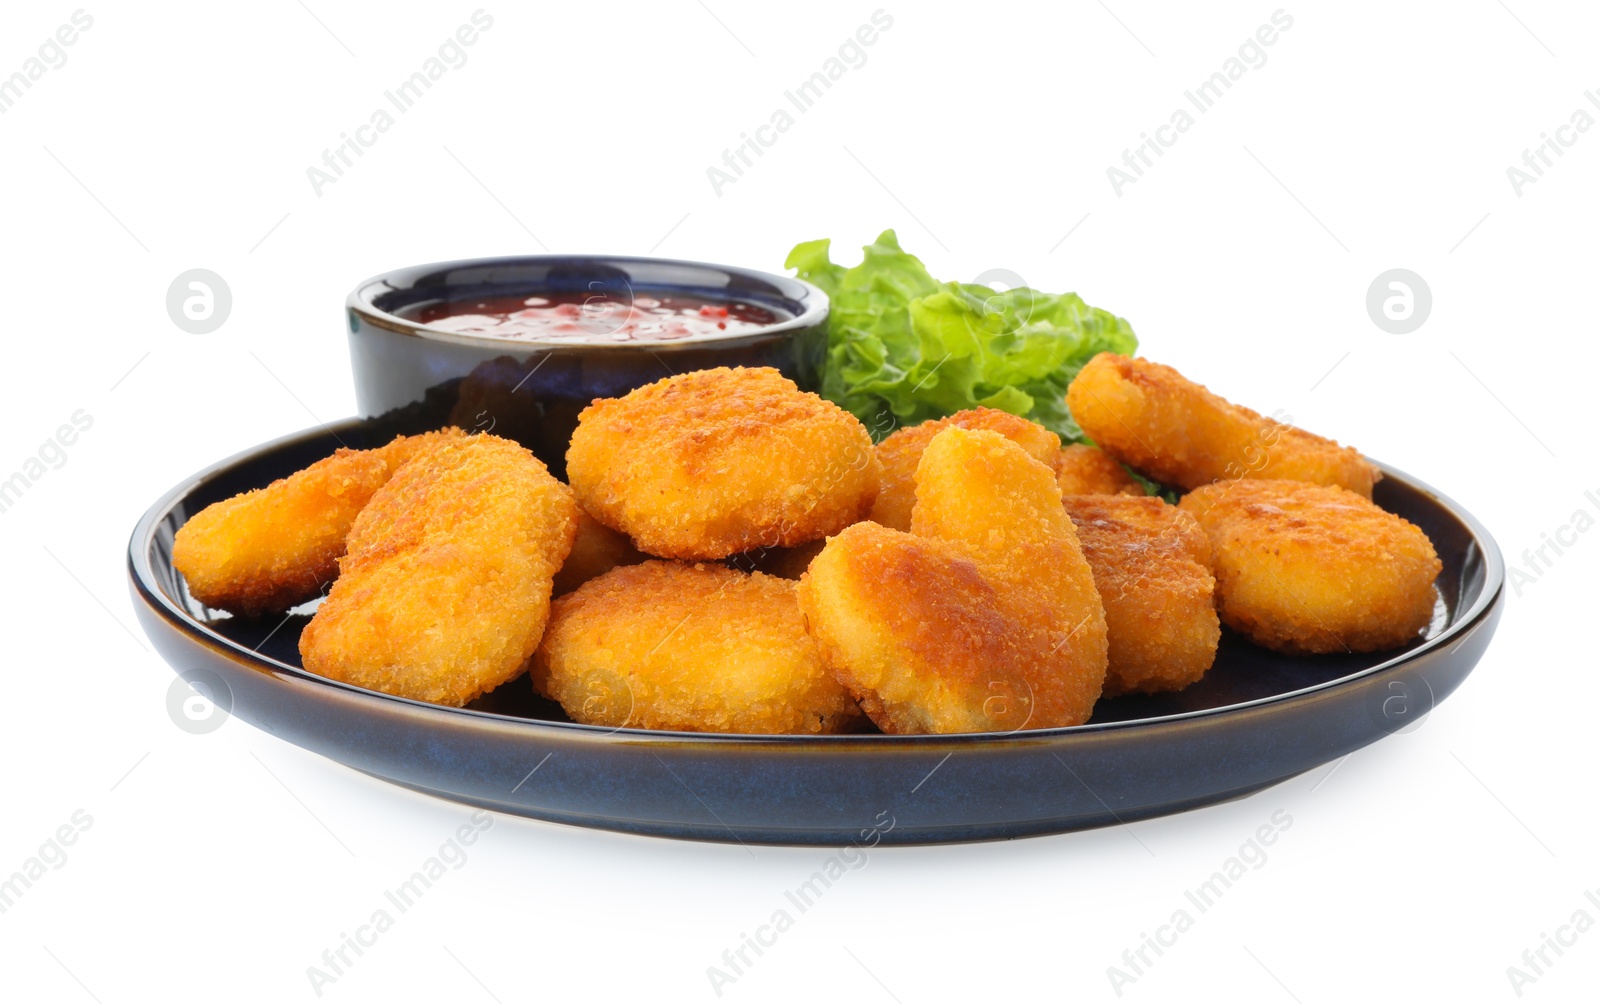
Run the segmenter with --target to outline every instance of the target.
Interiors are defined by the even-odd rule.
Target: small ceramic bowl
[[[347,298],[349,341],[359,413],[410,433],[453,424],[467,430],[491,431],[523,443],[559,475],[578,413],[596,397],[614,397],[673,374],[717,366],[772,366],[810,392],[820,390],[826,352],[827,294],[801,280],[736,267],[660,259],[578,255],[475,259],[415,266],[383,274],[361,283]],[[683,297],[760,307],[777,316],[777,322],[753,331],[672,340],[592,341],[512,339],[446,330],[412,318],[429,305],[503,297],[580,296],[603,309],[631,307],[637,297]]]

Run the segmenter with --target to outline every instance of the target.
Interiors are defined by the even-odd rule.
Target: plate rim
[[[864,734],[820,735],[775,735],[744,733],[710,733],[599,726],[522,717],[468,708],[454,708],[383,693],[330,679],[253,651],[210,629],[173,601],[158,584],[150,560],[152,536],[178,502],[222,472],[267,453],[321,437],[358,429],[371,420],[357,416],[330,423],[321,423],[248,447],[202,468],[163,493],[140,517],[128,541],[127,561],[130,583],[144,603],[170,626],[229,660],[285,682],[305,683],[331,688],[376,705],[456,722],[464,717],[532,733],[554,729],[577,740],[705,746],[815,745],[821,750],[842,751],[860,746],[935,747],[981,743],[988,745],[1023,745],[1120,730],[1172,726],[1306,700],[1389,671],[1442,649],[1492,615],[1505,591],[1505,562],[1495,539],[1476,517],[1453,499],[1427,483],[1389,465],[1368,457],[1384,474],[1428,495],[1468,529],[1484,560],[1484,586],[1472,604],[1438,635],[1411,649],[1356,672],[1291,691],[1224,706],[1151,717],[1032,730],[914,735]]]

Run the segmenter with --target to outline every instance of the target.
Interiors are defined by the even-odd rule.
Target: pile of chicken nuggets
[[[1441,563],[1423,530],[1370,501],[1381,472],[1354,450],[1231,404],[1163,365],[1106,353],[1091,361],[1071,385],[1066,403],[1094,446],[1071,444],[1027,419],[982,407],[898,430],[876,445],[856,417],[769,369],[720,368],[677,375],[587,407],[569,444],[566,484],[516,442],[451,428],[332,456],[269,486],[210,506],[179,528],[172,557],[196,601],[243,616],[262,616],[322,597],[299,642],[304,668],[331,679],[402,697],[457,707],[522,676],[576,722],[611,727],[750,734],[1003,733],[1084,724],[1101,697],[1182,690],[1212,668],[1224,626],[1265,648],[1292,655],[1387,650],[1413,641],[1432,619]],[[1133,472],[1186,493],[1176,505],[1148,492]]]

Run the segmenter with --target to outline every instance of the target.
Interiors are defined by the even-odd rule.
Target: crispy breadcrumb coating
[[[357,517],[332,590],[301,635],[300,650],[305,669],[322,676],[393,695],[458,707],[519,674],[541,637],[549,608],[553,576],[567,556],[576,532],[577,508],[568,489],[523,447],[491,435],[473,435],[443,444],[402,467]]]
[[[774,368],[718,368],[672,376],[615,399],[598,399],[582,412],[567,455],[569,482],[583,506],[601,522],[630,536],[640,550],[657,556],[692,559],[719,559],[760,547],[790,547],[826,536],[866,516],[878,491],[879,472],[868,431],[853,415],[812,393],[802,392]]]
[[[1341,486],[1368,498],[1382,473],[1355,450],[1230,403],[1164,365],[1103,352],[1088,363],[1070,385],[1067,400],[1073,416],[1088,435],[1109,455],[1158,481],[1190,490],[1215,481],[1244,478],[1285,479]]]
[[[1000,410],[978,407],[897,430],[876,445],[876,454],[882,469],[880,489],[869,518],[883,526],[902,531],[910,529],[915,495],[915,477],[919,461],[929,442],[945,428],[983,429],[995,432],[1015,442],[1035,459],[1054,466],[1061,451],[1059,436],[1036,423]]]
[[[1092,494],[1146,496],[1144,488],[1120,463],[1096,447],[1084,444],[1071,444],[1060,450],[1053,463],[1062,495],[1083,495]]]
[[[649,561],[607,572],[556,601],[532,671],[537,691],[558,701],[576,722],[597,725],[683,731],[764,734],[820,734],[849,730],[861,717],[852,697],[825,670],[802,619],[793,582],[758,573],[749,574],[720,565]]]
[[[1179,690],[1199,680],[1214,662],[1220,637],[1208,540],[1192,516],[1161,499],[1142,495],[1138,496],[1102,494],[1065,495],[1062,502],[1073,522],[1105,610],[1109,649],[1104,696],[1134,692],[1151,693]]]
[[[1050,468],[997,432],[949,427],[928,442],[918,468],[910,534],[869,522],[853,525],[831,539],[800,581],[800,602],[825,663],[880,728],[889,733],[1004,732],[1082,724],[1101,693],[1107,662],[1106,620],[1093,580]]]
[[[462,434],[457,428],[413,436],[400,436],[382,448],[367,450],[339,449],[332,455],[272,484],[207,506],[178,529],[173,546],[173,564],[184,577],[191,595],[206,606],[246,616],[278,613],[316,597],[338,573],[338,558],[345,553],[345,537],[361,509],[400,466],[416,455]]]
[[[1429,624],[1435,605],[1435,580],[1443,567],[1424,531],[1347,489],[1291,481],[1247,479],[1202,486],[1181,499],[1180,508],[1194,515],[1211,542],[1221,621],[1264,647],[1289,654],[1378,651],[1406,644]]]
[[[638,564],[648,557],[635,548],[629,538],[601,524],[580,507],[577,514],[577,529],[571,550],[554,579],[553,595],[560,596],[573,591],[584,583],[616,567]]]
[[[436,431],[408,436],[398,436],[389,443],[370,452],[378,454],[385,462],[392,473],[414,458],[435,448],[443,443],[458,440],[466,435],[460,428],[452,426]]]

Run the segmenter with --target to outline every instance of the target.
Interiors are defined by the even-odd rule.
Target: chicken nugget
[[[1146,496],[1145,488],[1118,462],[1099,448],[1084,444],[1071,444],[1061,449],[1053,463],[1063,495],[1083,495],[1092,494]]]
[[[869,518],[883,526],[902,531],[910,529],[915,495],[915,476],[919,462],[929,442],[946,428],[982,429],[995,432],[1015,442],[1035,459],[1054,466],[1061,452],[1059,436],[1040,425],[1007,412],[985,407],[978,407],[897,430],[876,445],[876,454],[882,469],[880,489]]]
[[[665,558],[718,559],[760,547],[790,547],[824,537],[866,516],[878,492],[879,470],[868,431],[854,416],[815,394],[802,392],[773,368],[722,367],[669,377],[616,399],[598,399],[582,412],[567,455],[569,481],[580,502],[599,521],[630,536],[639,550]]]
[[[1191,515],[1155,497],[1101,494],[1065,495],[1062,502],[1074,524],[1105,610],[1108,639],[1108,666],[1103,696],[1133,692],[1152,693],[1179,690],[1199,680],[1214,662],[1220,637],[1208,538]]]
[[[537,691],[558,701],[576,722],[596,725],[682,731],[766,734],[822,734],[848,730],[860,720],[860,712],[846,690],[826,672],[800,614],[794,582],[758,573],[749,574],[720,565],[651,561],[609,571],[554,602],[549,626],[535,656],[532,673]]]
[[[1093,580],[1050,468],[998,433],[954,427],[939,432],[928,444],[918,465],[911,532],[899,532],[872,522],[858,523],[831,538],[800,581],[800,602],[825,663],[877,725],[888,733],[946,733],[1008,731],[1076,725],[1087,720],[1101,691],[1107,664],[1106,620]]]
[[[1190,381],[1168,366],[1103,352],[1089,362],[1070,385],[1067,398],[1071,412],[1085,432],[1109,455],[1158,481],[1190,490],[1217,480],[1245,478],[1286,479],[1341,486],[1368,498],[1382,473],[1355,450],[1233,404]]]
[[[1377,651],[1404,645],[1429,624],[1435,607],[1435,580],[1443,567],[1424,531],[1348,489],[1292,481],[1246,479],[1201,487],[1182,498],[1180,508],[1192,514],[1210,539],[1221,621],[1266,648],[1292,654]]]
[[[338,578],[299,640],[304,668],[329,678],[393,695],[458,707],[518,675],[540,639],[547,618],[554,575],[568,554],[576,531],[577,507],[568,489],[522,446],[498,437],[478,434],[447,442],[407,463],[375,494],[350,531]]]
[[[251,617],[283,611],[320,595],[324,586],[338,574],[338,558],[345,553],[345,537],[360,511],[397,469],[414,456],[462,433],[451,428],[415,436],[399,436],[384,447],[370,450],[338,449],[334,454],[268,486],[208,506],[187,521],[175,534],[172,559],[194,598],[209,607]]]
[[[371,451],[382,457],[392,473],[414,458],[437,447],[443,443],[459,439],[466,435],[461,428],[451,426],[440,430],[407,436],[398,436],[388,444]]]
[[[570,552],[554,580],[553,595],[560,596],[573,591],[584,583],[616,567],[635,564],[646,560],[646,556],[635,548],[629,538],[601,524],[580,507],[577,514],[576,534]]]

